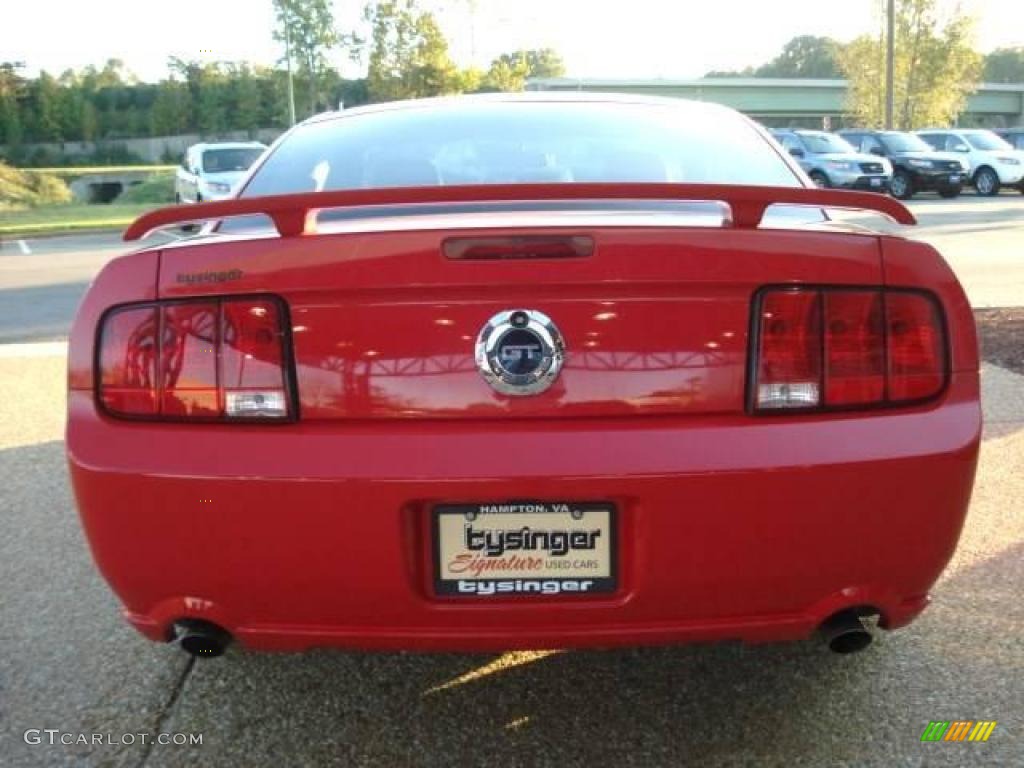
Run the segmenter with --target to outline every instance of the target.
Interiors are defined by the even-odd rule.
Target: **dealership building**
[[[552,91],[613,92],[684,98],[719,103],[734,108],[767,125],[774,127],[796,126],[835,129],[842,126],[847,84],[845,80],[817,79],[715,78],[688,80],[673,80],[663,79],[641,80],[555,78],[539,78],[528,81],[527,90]],[[966,108],[959,121],[959,125],[997,128],[1024,125],[1024,83],[1004,84],[983,83],[969,96]]]

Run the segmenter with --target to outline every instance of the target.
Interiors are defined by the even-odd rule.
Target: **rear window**
[[[242,197],[326,190],[411,186],[567,182],[674,182],[801,186],[800,181],[769,143],[743,118],[722,111],[671,105],[537,102],[487,103],[402,108],[333,119],[300,126],[275,149],[242,192]]]

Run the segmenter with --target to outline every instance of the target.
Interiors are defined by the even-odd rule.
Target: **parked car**
[[[773,131],[773,136],[797,161],[818,187],[827,188],[831,187],[868,190],[882,192],[888,191],[892,169],[888,162],[875,156],[860,153],[841,138],[833,134],[821,131],[795,129]]]
[[[982,129],[950,129],[946,130],[923,130],[916,133],[935,149],[957,153],[969,163],[971,183],[979,195],[990,196],[998,195],[1002,186],[1018,186],[1024,179],[1024,155],[1017,153],[1011,145],[991,131]]]
[[[939,152],[919,137],[908,132],[850,129],[839,131],[839,135],[862,152],[886,158],[893,166],[893,175],[890,185],[890,191],[896,198],[909,199],[919,192],[936,191],[941,197],[952,198],[960,195],[970,167],[955,154]]]
[[[997,130],[996,133],[1004,140],[1012,146],[1020,153],[1024,154],[1024,127],[1013,128]],[[1018,186],[1019,191],[1024,192],[1024,178]]]
[[[252,165],[268,147],[258,142],[239,143],[201,143],[190,146],[183,155],[182,163],[177,170],[175,184],[175,200],[181,204],[224,199],[230,197],[234,187]]]
[[[796,640],[819,631],[835,652],[859,650],[872,639],[861,618],[877,614],[884,629],[903,627],[918,615],[955,548],[969,502],[980,438],[979,365],[972,312],[955,275],[931,245],[825,218],[823,207],[860,208],[913,224],[909,210],[886,195],[815,188],[791,157],[748,119],[722,106],[674,99],[527,93],[380,104],[312,118],[283,135],[231,201],[153,210],[128,227],[126,240],[186,221],[215,220],[196,237],[144,248],[108,262],[83,297],[69,340],[68,458],[77,505],[93,555],[133,626],[154,641],[177,639],[190,654],[216,656],[232,637],[249,650],[334,647],[490,650],[734,640]]]

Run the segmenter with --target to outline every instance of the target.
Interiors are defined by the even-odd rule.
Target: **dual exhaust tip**
[[[232,638],[229,632],[215,624],[204,620],[186,619],[174,623],[175,639],[184,651],[197,658],[214,658],[223,655]],[[872,635],[856,612],[852,610],[845,610],[832,615],[821,626],[819,631],[825,643],[830,650],[838,654],[848,654],[864,650],[872,643]]]
[[[819,631],[822,638],[829,649],[838,654],[848,654],[857,652],[865,649],[871,644],[873,637],[858,613],[853,610],[845,610],[832,615],[821,625]]]
[[[230,633],[212,622],[192,619],[184,619],[174,623],[174,639],[184,651],[196,658],[213,658],[222,656],[232,639]]]

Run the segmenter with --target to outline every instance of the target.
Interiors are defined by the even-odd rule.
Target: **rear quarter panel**
[[[108,263],[99,273],[87,291],[77,311],[70,334],[68,352],[68,387],[73,390],[93,389],[95,344],[99,322],[103,313],[112,306],[123,303],[157,299],[157,279],[159,263],[159,251],[141,251],[116,258]]]
[[[953,271],[938,251],[930,245],[922,242],[884,236],[881,241],[885,285],[896,287],[924,288],[938,296],[945,313],[949,338],[951,372],[977,372],[979,368],[979,351],[974,317],[968,298]]]

